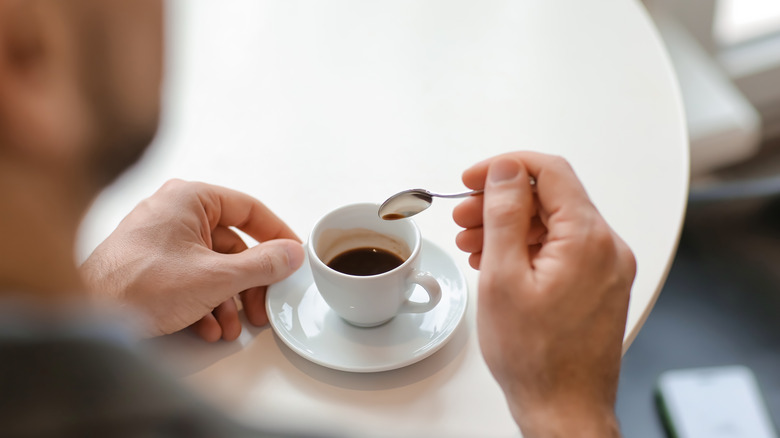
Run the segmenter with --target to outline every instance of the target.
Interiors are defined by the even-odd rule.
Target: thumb
[[[300,267],[304,259],[304,250],[299,242],[288,239],[276,239],[261,243],[240,253],[223,256],[232,259],[235,277],[232,281],[236,282],[239,290],[244,290],[259,286],[264,286],[278,282],[288,277]]]
[[[512,158],[504,157],[496,160],[489,166],[484,195],[483,217],[484,235],[483,249],[481,266],[483,270],[498,267],[504,263],[510,263],[515,268],[527,266],[529,258],[527,239],[533,213],[533,196],[527,172],[520,162]]]

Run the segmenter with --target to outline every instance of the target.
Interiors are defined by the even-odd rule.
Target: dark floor
[[[666,438],[654,404],[653,391],[659,373],[671,369],[742,364],[755,371],[763,395],[775,425],[780,424],[780,200],[764,200],[758,201],[740,201],[717,204],[691,205],[679,249],[667,282],[649,319],[624,358],[618,398],[617,411],[625,438]]]

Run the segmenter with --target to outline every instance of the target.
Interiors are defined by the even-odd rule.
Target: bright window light
[[[717,6],[714,27],[715,36],[719,43],[728,46],[741,43],[752,39],[759,38],[774,33],[780,32],[780,1],[776,0],[719,0]]]

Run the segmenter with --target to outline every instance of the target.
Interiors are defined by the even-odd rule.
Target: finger
[[[240,253],[227,255],[215,254],[221,271],[226,277],[215,276],[214,280],[222,283],[222,290],[233,291],[222,298],[220,302],[236,294],[236,292],[256,287],[269,285],[285,279],[300,267],[304,258],[304,252],[301,244],[293,240],[283,239],[277,239],[261,243]],[[230,288],[224,288],[225,281],[233,286]]]
[[[269,321],[266,311],[265,300],[267,289],[265,286],[248,289],[241,294],[241,298],[245,314],[250,323],[258,327],[267,325]]]
[[[463,183],[471,189],[484,189],[489,167],[496,161],[508,158],[519,160],[527,170],[528,174],[536,179],[536,192],[541,208],[539,214],[552,214],[562,208],[578,208],[585,205],[592,206],[585,190],[572,168],[566,160],[557,156],[528,151],[520,151],[500,155],[483,161],[474,165],[463,173]]]
[[[300,241],[293,231],[265,205],[258,200],[244,193],[218,186],[201,183],[196,183],[196,189],[199,197],[205,209],[210,225],[214,228],[219,225],[225,227],[233,226],[247,233],[259,242],[282,238]]]
[[[490,269],[507,269],[507,264],[511,265],[511,269],[520,269],[530,267],[527,241],[531,224],[531,220],[534,215],[533,206],[533,192],[524,166],[518,160],[511,157],[505,157],[494,161],[489,166],[484,196],[484,233],[483,258]]]
[[[483,247],[483,228],[481,227],[461,231],[456,237],[456,244],[461,251],[472,253],[481,252]]]
[[[268,322],[265,306],[265,298],[266,286],[251,288],[239,294],[245,313],[249,322],[256,326],[265,326]],[[216,233],[212,233],[212,238],[215,246],[214,250],[223,253],[237,253],[247,249],[246,245],[236,232],[220,226],[215,229]],[[223,339],[232,340],[240,334],[240,324],[238,324],[238,331],[232,339],[223,334]],[[221,243],[226,246],[220,247],[216,246]],[[226,330],[223,323],[219,322],[223,325],[223,331]],[[228,302],[233,301],[230,298]]]
[[[456,244],[461,251],[472,253],[480,252],[483,250],[484,236],[484,230],[482,226],[461,231],[456,237]],[[526,241],[526,245],[535,245],[544,243],[547,233],[547,228],[543,225],[539,216],[534,216],[531,220],[531,224]]]
[[[241,329],[241,325],[239,319],[237,306],[235,300],[231,297],[215,308],[213,314],[221,329],[221,336],[223,340],[230,341],[235,340],[240,335]]]
[[[479,271],[481,264],[482,253],[481,252],[479,253],[474,253],[469,256],[469,263],[471,267]]]
[[[525,154],[533,154],[530,152],[516,151],[498,155],[487,159],[486,159],[475,164],[463,172],[462,178],[463,184],[474,190],[484,190],[489,167],[494,161],[505,158],[511,158],[521,160]]]
[[[485,186],[485,181],[489,164],[500,156],[496,156],[482,161],[465,170],[462,175],[462,180],[465,186],[473,190],[484,190]]]
[[[217,226],[212,232],[212,250],[224,254],[233,254],[241,252],[247,249],[247,245],[239,235],[235,231],[223,226]]]
[[[456,206],[453,211],[453,219],[456,223],[458,225],[464,228],[473,228],[482,226],[483,196],[470,196]]]
[[[208,342],[216,342],[222,335],[222,330],[219,324],[213,314],[209,313],[199,320],[190,326],[190,329],[197,335]]]

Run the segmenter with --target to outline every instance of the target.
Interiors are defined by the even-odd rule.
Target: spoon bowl
[[[434,197],[445,198],[461,198],[483,194],[483,190],[476,190],[452,194],[441,194],[418,188],[403,191],[389,197],[379,208],[378,213],[379,217],[385,220],[395,220],[407,218],[415,215],[425,210],[431,206]],[[529,177],[529,182],[532,191],[536,191],[536,179],[533,177]]]
[[[447,198],[460,198],[482,194],[482,190],[471,191],[453,194],[442,194],[434,193],[424,189],[410,189],[398,193],[387,199],[379,208],[378,215],[385,220],[395,220],[407,218],[415,215],[427,209],[432,203],[434,197]]]

